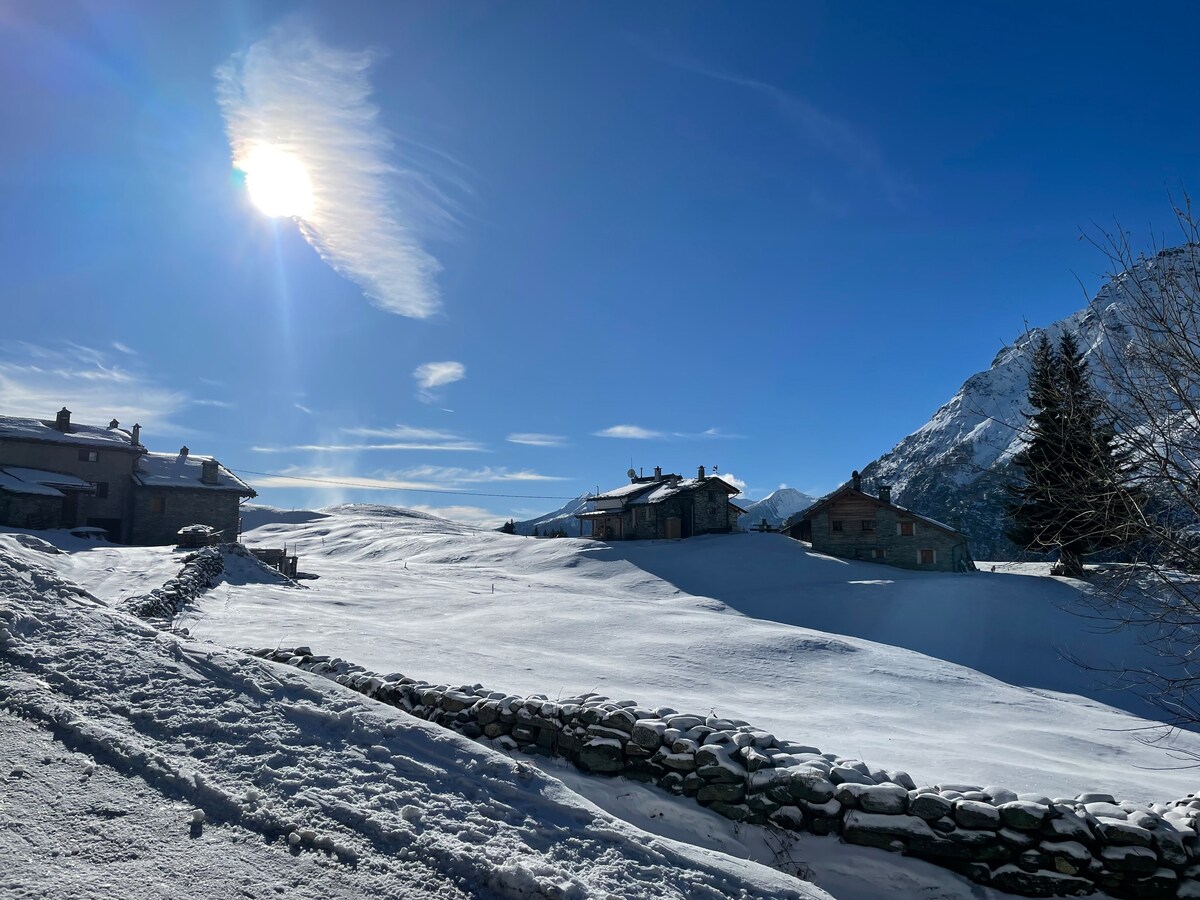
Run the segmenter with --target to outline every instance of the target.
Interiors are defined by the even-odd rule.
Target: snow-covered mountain
[[[580,535],[580,521],[574,518],[575,514],[588,508],[587,494],[583,494],[569,501],[562,507],[539,517],[514,523],[518,535],[533,535],[535,528],[540,535],[562,531],[568,536],[576,537]]]
[[[1087,307],[1043,329],[1031,329],[996,355],[989,369],[971,376],[951,399],[933,414],[931,420],[862,470],[868,491],[881,483],[891,485],[898,503],[935,518],[958,526],[970,536],[976,559],[1014,559],[1018,551],[1004,536],[1005,486],[1017,477],[1011,460],[1023,445],[1022,435],[1026,420],[1028,383],[1033,351],[1043,332],[1054,342],[1065,330],[1075,333],[1101,394],[1110,394],[1104,377],[1105,361],[1128,359],[1133,292],[1154,293],[1156,267],[1194,266],[1195,253],[1184,247],[1165,251],[1106,283]]]
[[[748,529],[758,525],[765,519],[771,527],[777,528],[792,515],[809,507],[818,499],[792,488],[784,487],[773,492],[761,500],[749,502],[735,501],[747,511],[739,520],[741,528]]]

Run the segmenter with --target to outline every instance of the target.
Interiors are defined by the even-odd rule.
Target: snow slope
[[[1058,580],[988,572],[971,575],[915,573],[821,557],[779,535],[739,535],[617,545],[572,540],[542,541],[487,532],[396,509],[349,507],[310,523],[266,525],[249,536],[264,543],[298,546],[302,569],[321,576],[302,587],[222,584],[178,620],[195,634],[228,645],[292,645],[304,643],[382,672],[399,671],[436,682],[483,684],[499,690],[556,694],[592,690],[688,710],[736,715],[790,738],[886,767],[907,769],[917,780],[994,784],[1061,795],[1105,789],[1139,801],[1181,797],[1191,786],[1191,773],[1171,769],[1161,748],[1144,746],[1139,729],[1154,724],[1079,693],[1103,695],[1054,650],[1056,643],[1132,659],[1136,645],[1127,635],[1091,635],[1086,621],[1062,612],[1057,604],[1078,598],[1077,588]],[[1177,735],[1179,747],[1200,753],[1200,735]],[[920,653],[878,641],[916,645]]]
[[[324,679],[154,629],[104,606],[40,562],[62,562],[60,556],[4,535],[0,543],[0,857],[5,860],[2,893],[11,896],[225,897],[562,898],[820,898],[827,894],[770,869],[639,831],[607,814],[534,768],[368,700]]]
[[[1146,273],[1153,266],[1193,265],[1196,257],[1185,248],[1174,248],[1105,284],[1086,308],[1042,329],[1030,329],[1010,346],[1000,349],[989,369],[971,376],[948,402],[938,409],[926,424],[900,441],[893,449],[862,469],[869,490],[879,483],[891,484],[898,503],[942,521],[958,524],[970,536],[976,558],[1013,558],[1015,550],[1003,536],[1004,485],[1015,477],[1010,461],[1023,445],[1021,433],[1026,421],[1028,380],[1033,350],[1044,333],[1053,343],[1065,332],[1075,333],[1102,394],[1112,394],[1104,386],[1102,357],[1121,358],[1128,352],[1130,334],[1125,324],[1130,313],[1129,292],[1133,283],[1152,293],[1155,286]]]

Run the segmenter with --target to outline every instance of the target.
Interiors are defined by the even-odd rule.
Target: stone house
[[[575,515],[580,521],[580,536],[608,540],[662,539],[680,539],[702,534],[728,533],[737,529],[738,517],[744,512],[730,502],[730,497],[741,492],[717,475],[706,476],[705,467],[699,466],[696,478],[686,479],[676,474],[663,474],[660,466],[656,467],[653,476],[643,477],[631,468],[628,473],[631,483],[587,498],[593,508]]]
[[[107,427],[71,423],[71,412],[64,407],[52,421],[0,415],[0,525],[32,529],[88,527],[103,528],[114,542],[148,545],[176,543],[179,528],[195,524],[208,525],[221,532],[224,541],[237,539],[240,501],[256,492],[215,460],[191,457],[186,446],[177,454],[150,453],[141,443],[139,425],[123,430],[114,418]]]
[[[782,526],[781,531],[793,538],[810,543],[815,551],[844,558],[868,560],[908,569],[963,572],[975,570],[967,537],[951,527],[892,503],[890,487],[881,485],[876,496],[862,491],[861,476],[855,471],[850,482],[791,518]]]

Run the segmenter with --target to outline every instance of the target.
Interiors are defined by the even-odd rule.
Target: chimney
[[[115,429],[119,428],[119,421],[114,417],[110,422],[108,426],[109,429]]]
[[[852,486],[854,490],[861,491],[862,485],[861,474],[856,469],[852,473]]]
[[[880,484],[877,486],[878,494],[878,499],[885,504],[891,504],[891,485]]]
[[[185,445],[180,448],[179,453],[179,461],[184,461],[188,458],[189,452],[189,448]]]
[[[131,432],[131,444],[135,447],[140,446],[140,437],[141,425],[135,423]]]
[[[216,485],[219,483],[218,478],[218,462],[214,459],[204,459],[201,464],[201,482],[208,485]]]
[[[57,414],[55,426],[60,432],[67,433],[70,431],[70,427],[71,411],[64,406]]]
[[[704,480],[706,476],[705,468],[702,464],[698,468],[698,473],[697,478],[700,480]]]
[[[654,470],[654,478],[656,482],[662,480],[662,470],[661,466],[656,466]]]

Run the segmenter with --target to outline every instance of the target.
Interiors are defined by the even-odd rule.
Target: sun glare
[[[313,206],[312,187],[305,167],[295,155],[272,144],[257,144],[246,156],[234,165],[244,173],[248,193],[255,206],[267,216],[306,218],[311,215]]]

